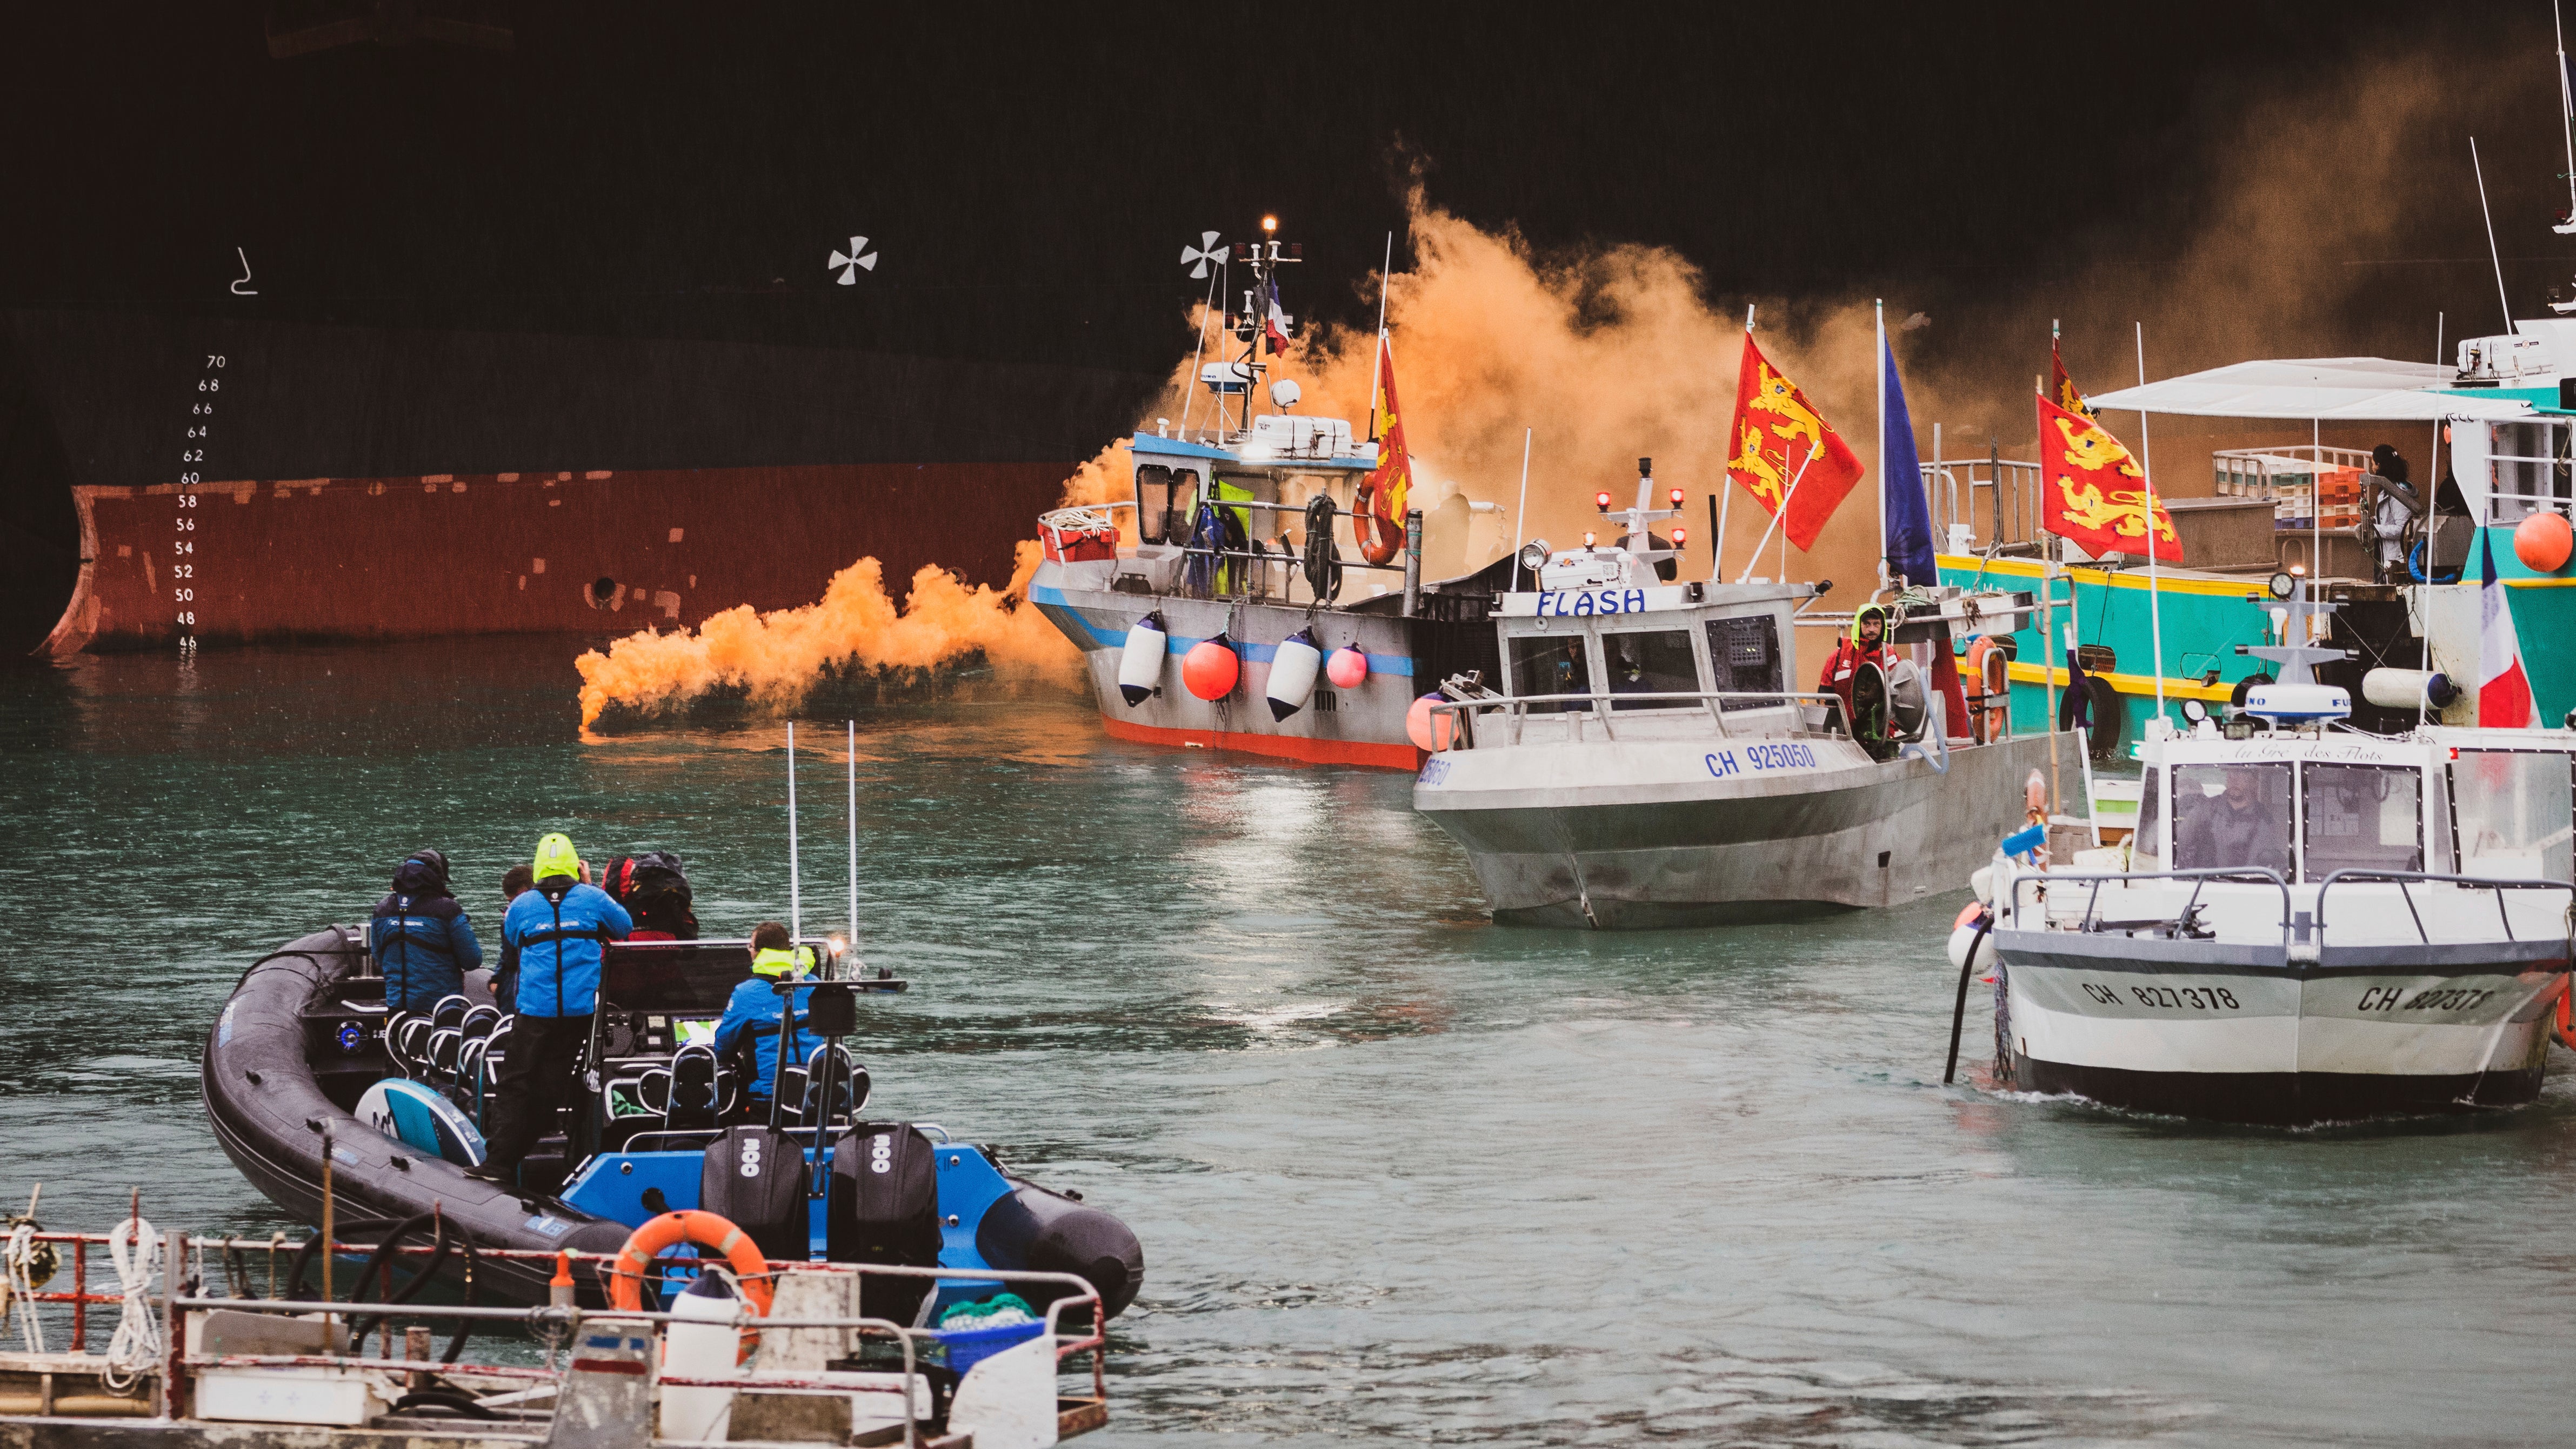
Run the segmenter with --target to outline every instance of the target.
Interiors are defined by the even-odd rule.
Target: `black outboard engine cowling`
[[[698,1207],[727,1219],[750,1235],[767,1258],[803,1262],[810,1253],[810,1234],[807,1201],[808,1176],[802,1141],[785,1130],[762,1126],[735,1126],[703,1150]]]
[[[831,1262],[936,1267],[942,1242],[934,1148],[925,1135],[903,1122],[856,1124],[835,1146],[827,1211],[828,1257]],[[928,1279],[869,1278],[863,1281],[862,1314],[909,1324],[933,1283]]]

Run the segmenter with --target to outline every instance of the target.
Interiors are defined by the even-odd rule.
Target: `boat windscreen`
[[[2292,868],[2288,826],[2291,819],[2291,765],[2285,762],[2177,766],[2174,772],[2175,829],[2174,870],[2267,868],[2288,878]]]
[[[2459,749],[2448,766],[2458,833],[2459,873],[2478,877],[2572,879],[2570,761],[2565,753]]]
[[[1611,694],[1642,694],[1693,693],[1700,689],[1690,633],[1685,630],[1604,633],[1603,640]],[[1659,700],[1613,701],[1614,709],[1692,708],[1688,701]]]
[[[2421,771],[2407,767],[2309,762],[2303,766],[2305,878],[2319,881],[2339,870],[2422,871],[2423,863],[2420,798]]]
[[[1592,692],[1583,637],[1578,635],[1530,635],[1509,637],[1510,690],[1515,696],[1582,695]],[[1584,711],[1591,707],[1587,701],[1571,701],[1531,706],[1533,712]]]

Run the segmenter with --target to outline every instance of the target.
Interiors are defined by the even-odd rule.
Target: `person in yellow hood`
[[[1840,698],[1846,728],[1856,728],[1853,698],[1853,679],[1862,662],[1875,663],[1882,671],[1888,668],[1891,658],[1887,651],[1887,611],[1875,602],[1862,605],[1855,613],[1850,630],[1828,658],[1818,684],[1819,692],[1831,692]]]

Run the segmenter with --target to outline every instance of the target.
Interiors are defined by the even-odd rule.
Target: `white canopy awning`
[[[2089,397],[2094,407],[2176,415],[2322,421],[2431,421],[2445,419],[2498,419],[2530,416],[2533,408],[2520,398],[2467,391],[2434,391],[2454,384],[2457,371],[2441,365],[2370,358],[2322,358],[2246,362]]]

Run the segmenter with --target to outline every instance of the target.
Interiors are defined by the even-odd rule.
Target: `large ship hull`
[[[187,638],[210,644],[295,639],[385,640],[436,635],[690,628],[728,607],[775,609],[816,600],[833,574],[862,557],[877,558],[896,597],[925,563],[995,584],[1010,576],[1018,520],[1055,499],[1066,468],[1046,462],[524,473],[76,488],[83,545],[79,580],[43,651],[160,649]]]

